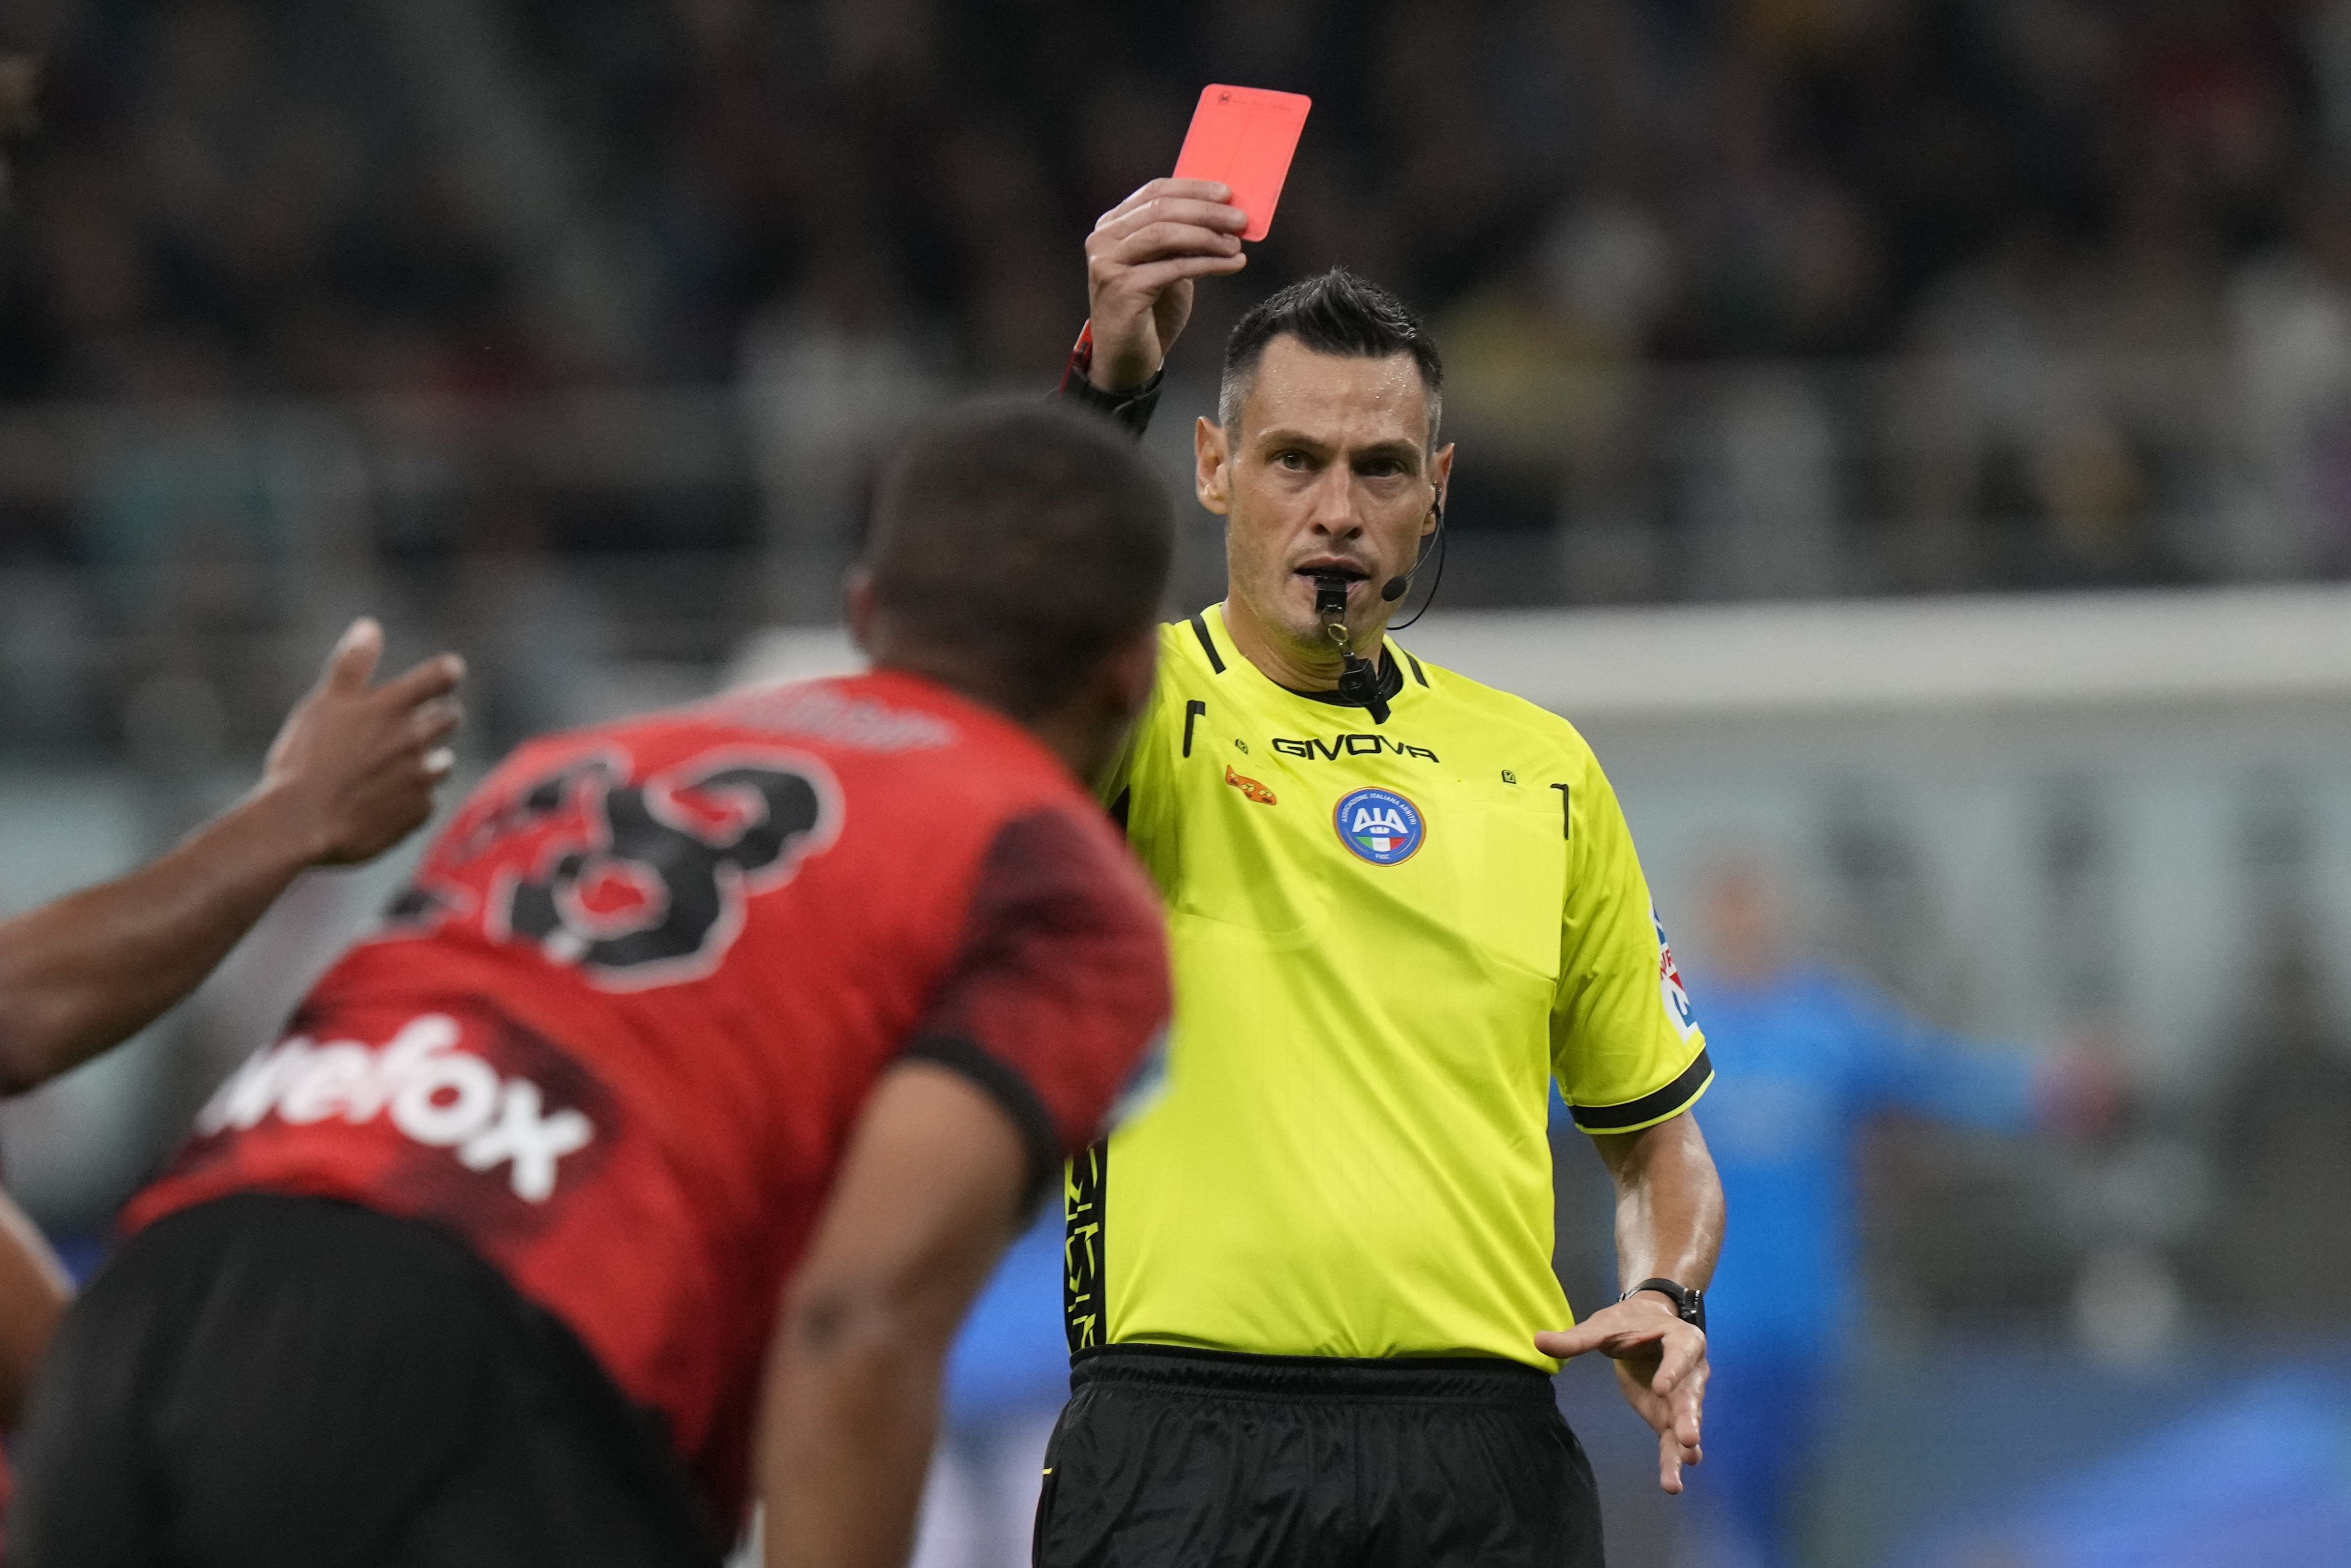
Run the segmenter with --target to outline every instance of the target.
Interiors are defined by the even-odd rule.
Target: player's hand
[[[1596,1350],[1612,1359],[1624,1398],[1659,1437],[1660,1488],[1676,1495],[1684,1490],[1683,1468],[1701,1463],[1703,1395],[1708,1373],[1705,1333],[1682,1321],[1660,1297],[1638,1295],[1590,1315],[1569,1331],[1538,1333],[1533,1343],[1544,1354],[1564,1360]]]
[[[2102,1031],[2091,1031],[2054,1050],[2035,1067],[2030,1095],[2038,1124],[2069,1142],[2088,1143],[2114,1130],[2129,1108],[2128,1084],[2118,1063],[2122,1053],[2114,1040]]]
[[[1248,225],[1248,215],[1229,204],[1230,189],[1220,183],[1161,177],[1144,185],[1099,219],[1086,244],[1093,354],[1089,380],[1103,392],[1123,392],[1142,386],[1156,372],[1190,318],[1196,277],[1238,273],[1247,263],[1238,234]]]
[[[464,675],[463,661],[455,653],[440,653],[381,685],[371,685],[384,644],[381,627],[363,617],[348,628],[330,654],[316,685],[292,710],[268,752],[259,790],[294,803],[296,820],[305,824],[318,864],[348,864],[374,859],[430,818],[436,787],[454,764],[453,752],[444,744],[460,722],[461,709],[452,695]]]

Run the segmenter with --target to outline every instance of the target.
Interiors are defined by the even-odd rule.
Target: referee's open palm
[[[1700,1463],[1703,1396],[1708,1372],[1705,1332],[1682,1321],[1660,1301],[1637,1296],[1593,1313],[1569,1331],[1538,1333],[1533,1343],[1544,1354],[1564,1360],[1596,1350],[1612,1359],[1624,1398],[1659,1435],[1660,1487],[1670,1494],[1683,1491],[1682,1468]]]

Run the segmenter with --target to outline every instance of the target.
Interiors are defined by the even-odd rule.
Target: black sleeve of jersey
[[[1071,351],[1055,397],[1072,406],[1087,409],[1110,418],[1139,442],[1146,432],[1159,397],[1165,375],[1165,366],[1140,388],[1123,394],[1104,392],[1093,386],[1089,378],[1093,348],[1089,327]]]

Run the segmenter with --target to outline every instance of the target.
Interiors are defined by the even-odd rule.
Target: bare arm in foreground
[[[868,1102],[818,1232],[782,1305],[770,1354],[757,1462],[768,1568],[891,1568],[906,1561],[936,1426],[943,1360],[965,1313],[1015,1234],[1029,1157],[1010,1115],[969,1080],[947,1069],[914,1061],[891,1071]]]
[[[289,716],[269,752],[261,780],[246,797],[161,858],[113,882],[78,893],[0,924],[0,1093],[21,1093],[82,1063],[131,1036],[195,988],[299,873],[312,866],[357,863],[386,852],[430,817],[434,789],[452,763],[444,743],[460,719],[452,694],[463,674],[455,655],[440,655],[379,686],[370,685],[383,643],[380,626],[362,619],[340,639],[318,683]]]
[[[18,1425],[36,1368],[72,1296],[71,1279],[37,1227],[5,1194],[0,1194],[0,1429],[12,1430]]]

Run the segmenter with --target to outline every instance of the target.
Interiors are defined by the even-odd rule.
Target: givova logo
[[[1343,842],[1360,858],[1376,864],[1388,865],[1402,862],[1417,851],[1425,839],[1425,825],[1417,808],[1403,795],[1384,789],[1367,788],[1353,791],[1340,800],[1334,812],[1334,824]]]

